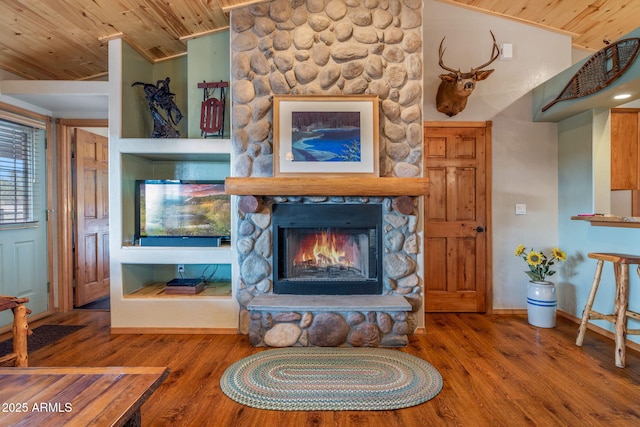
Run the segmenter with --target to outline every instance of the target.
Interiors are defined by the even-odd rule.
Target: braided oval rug
[[[287,411],[320,410],[390,410],[414,406],[429,400],[440,392],[443,383],[441,375],[432,365],[417,357],[397,350],[376,348],[312,347],[293,347],[267,350],[233,363],[223,374],[220,381],[222,391],[231,399],[246,406],[263,409]]]

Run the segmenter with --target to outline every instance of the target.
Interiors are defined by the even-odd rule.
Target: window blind
[[[37,187],[39,166],[37,153],[39,149],[38,143],[43,140],[43,131],[41,127],[35,126],[26,119],[25,124],[7,119],[0,114],[0,225],[23,224],[37,221],[36,214],[41,195],[37,194]]]

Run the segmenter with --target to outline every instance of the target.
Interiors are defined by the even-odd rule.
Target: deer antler
[[[447,48],[443,49],[443,43],[446,36],[445,35],[441,41],[439,49],[439,64],[441,68],[452,73],[457,73],[460,71],[448,67],[444,65],[442,58],[444,53],[446,49]]]
[[[470,73],[474,73],[480,70],[489,65],[493,62],[499,57],[500,51],[499,46],[498,46],[494,35],[492,31],[490,31],[493,41],[492,55],[491,59],[487,62],[479,66],[472,69]]]

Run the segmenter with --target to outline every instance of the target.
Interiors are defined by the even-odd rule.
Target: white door
[[[34,138],[34,156],[30,166],[37,173],[29,177],[30,192],[33,202],[33,220],[23,224],[11,224],[11,220],[5,220],[0,223],[0,295],[6,295],[29,298],[28,308],[36,315],[49,310],[46,205],[47,198],[45,181],[46,173],[45,142],[45,130],[39,130]],[[8,133],[0,128],[0,177],[2,194],[0,211],[9,212],[13,209],[9,199],[5,197],[11,190],[11,182],[15,172],[10,172],[11,165],[20,164],[20,156],[11,156],[8,149],[10,145]],[[13,317],[10,311],[0,312],[0,327],[12,324]]]

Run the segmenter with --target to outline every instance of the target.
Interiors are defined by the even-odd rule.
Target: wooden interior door
[[[425,279],[425,310],[432,312],[487,312],[490,290],[491,265],[490,249],[490,172],[490,148],[491,122],[439,122],[424,124],[424,176],[429,178],[429,191],[425,198],[424,217],[425,249],[424,253]]]
[[[110,278],[109,273],[109,216],[108,193],[108,138],[80,129],[76,129],[75,180],[76,196],[75,200],[76,222],[76,237],[75,241],[76,267],[75,306],[81,306],[109,295]]]
[[[610,120],[611,128],[610,144],[611,148],[611,190],[631,190],[631,216],[640,216],[640,108],[616,108],[611,110]]]

